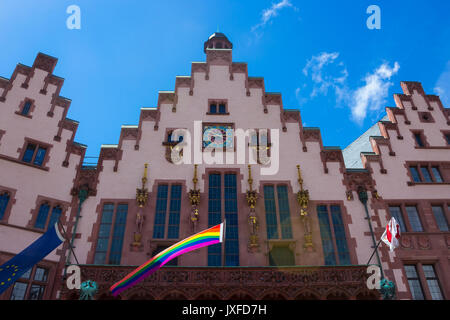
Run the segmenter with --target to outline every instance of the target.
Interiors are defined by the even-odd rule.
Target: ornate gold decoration
[[[192,207],[191,216],[190,214],[190,219],[192,226],[193,231],[195,232],[196,230],[196,226],[199,219],[199,213],[198,206],[200,202],[200,191],[197,187],[198,180],[197,175],[197,169],[198,165],[196,163],[194,166],[194,176],[192,180],[194,184],[194,188],[190,190],[188,196],[189,196],[189,200]]]
[[[146,187],[147,180],[147,173],[148,165],[149,164],[145,163],[144,168],[144,173],[142,179],[141,178],[142,184],[142,188],[136,188],[136,201],[139,207],[136,218],[136,231],[134,234],[134,240],[131,247],[139,248],[143,247],[142,246],[141,242],[142,236],[141,232],[143,224],[145,219],[143,212],[148,200],[148,191]]]
[[[300,166],[301,165],[297,165],[298,177],[298,182],[300,186],[300,190],[297,194],[297,200],[301,208],[300,213],[301,216],[304,216],[308,215],[307,210],[308,205],[309,201],[309,192],[308,190],[303,188],[303,180],[301,175]]]
[[[305,242],[304,247],[306,249],[313,248],[312,237],[312,233],[310,223],[310,219],[307,210],[309,202],[309,191],[303,187],[303,179],[301,174],[300,165],[297,165],[298,181],[300,188],[299,192],[297,194],[297,201],[300,207],[300,215],[304,225],[305,233],[304,238]]]
[[[353,194],[352,190],[348,190],[347,192],[346,190],[346,196],[348,201],[352,201],[353,199]]]
[[[246,197],[248,204],[250,207],[250,212],[248,217],[248,221],[250,230],[250,235],[248,247],[250,251],[259,247],[259,241],[258,234],[259,224],[255,208],[257,199],[258,198],[256,190],[253,190],[253,181],[251,173],[251,165],[248,165],[248,169],[249,175],[248,181],[250,189],[246,191]]]
[[[380,199],[380,197],[377,190],[374,190],[373,193],[372,193],[376,200],[377,198],[377,200]]]
[[[142,208],[146,205],[148,198],[148,191],[145,187],[145,186],[147,182],[147,171],[148,165],[146,162],[144,170],[144,174],[142,178],[142,187],[141,189],[137,188],[136,191],[136,200],[139,207]]]

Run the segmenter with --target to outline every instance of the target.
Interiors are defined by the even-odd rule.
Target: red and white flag
[[[384,243],[390,247],[390,251],[392,252],[393,250],[399,246],[400,232],[400,227],[394,217],[392,217],[390,221],[388,223],[386,227],[386,229],[381,238],[381,239]]]

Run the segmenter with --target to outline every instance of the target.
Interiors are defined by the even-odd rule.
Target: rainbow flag
[[[121,280],[109,288],[113,296],[117,296],[123,291],[139,282],[156,271],[172,259],[173,259],[180,255],[197,249],[203,247],[223,242],[224,234],[225,222],[198,233],[187,238],[177,243],[162,251],[140,266]]]

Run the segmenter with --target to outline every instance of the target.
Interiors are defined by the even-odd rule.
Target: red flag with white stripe
[[[386,227],[386,229],[381,238],[381,239],[385,244],[389,246],[391,253],[396,248],[399,246],[400,232],[400,227],[394,217],[392,217],[390,221],[388,223]]]

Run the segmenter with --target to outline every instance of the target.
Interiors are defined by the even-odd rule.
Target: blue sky
[[[233,61],[248,62],[249,76],[264,76],[267,91],[282,93],[284,108],[301,109],[303,122],[307,126],[320,127],[325,145],[345,147],[383,116],[385,106],[395,106],[392,94],[401,92],[400,81],[421,81],[426,92],[441,95],[445,107],[450,107],[450,2],[439,0],[420,1],[416,0],[382,1],[378,0],[308,1],[293,0],[211,1],[185,1],[51,0],[0,0],[0,27],[1,33],[0,76],[9,78],[18,62],[31,66],[37,53],[41,52],[57,57],[59,61],[54,73],[66,79],[60,95],[73,99],[68,117],[81,122],[75,140],[88,145],[87,156],[98,156],[100,144],[118,144],[121,124],[138,124],[140,107],[156,107],[158,90],[173,90],[176,75],[190,75],[191,61],[204,61],[203,43],[218,27],[233,43]],[[81,11],[81,30],[71,30],[66,27],[66,8],[71,5],[78,5]],[[366,11],[370,5],[378,5],[381,10],[381,30],[369,30],[365,22],[369,16]]]

